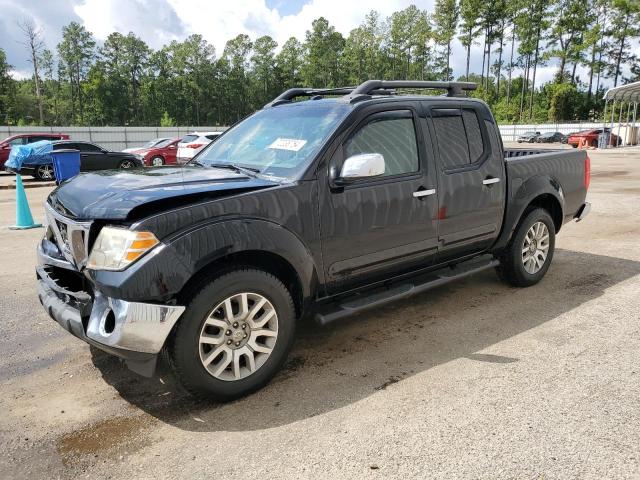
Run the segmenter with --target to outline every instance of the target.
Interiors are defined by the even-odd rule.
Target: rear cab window
[[[433,108],[431,112],[437,141],[439,156],[443,167],[446,170],[462,168],[481,163],[486,155],[486,148],[477,111],[473,108],[463,107],[449,108]]]

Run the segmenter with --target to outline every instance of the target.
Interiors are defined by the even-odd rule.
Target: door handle
[[[434,189],[428,189],[430,190],[425,189],[424,190],[420,190],[413,192],[413,196],[417,198],[428,196],[432,195],[436,193],[436,190]]]
[[[491,185],[500,182],[501,179],[499,178],[494,177],[490,177],[483,180],[483,185]]]

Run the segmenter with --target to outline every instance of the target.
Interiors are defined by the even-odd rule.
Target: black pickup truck
[[[310,317],[323,325],[486,269],[495,269],[503,280],[522,288],[537,283],[546,274],[554,253],[555,236],[565,222],[582,219],[590,209],[585,200],[590,178],[590,163],[585,151],[504,150],[497,125],[486,103],[464,96],[475,85],[459,82],[368,81],[354,88],[290,90],[227,131],[186,166],[84,173],[53,190],[44,206],[49,226],[37,250],[39,299],[48,313],[65,329],[86,342],[125,360],[132,370],[151,376],[161,352],[187,391],[225,401],[252,392],[266,384],[280,368],[292,346],[297,320]],[[444,96],[398,95],[398,89],[445,89]]]

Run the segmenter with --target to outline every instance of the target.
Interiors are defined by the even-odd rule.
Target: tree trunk
[[[528,82],[529,75],[529,71],[530,55],[527,55],[525,61],[525,66],[522,79],[523,80],[522,85],[520,101],[519,116],[519,120],[522,121],[522,117],[524,106],[524,99],[525,99]]]
[[[510,102],[511,88],[512,82],[513,60],[514,51],[515,37],[515,33],[516,32],[512,31],[512,40],[511,45],[510,60],[508,72],[507,97],[507,106]]]
[[[469,79],[470,57],[470,52],[472,40],[471,39],[472,31],[473,30],[469,29],[468,34],[468,43],[467,47],[466,64],[466,73],[465,77],[467,82]]]
[[[485,28],[485,33],[483,50],[483,54],[481,76],[481,85],[485,86],[484,85],[484,81],[485,63],[486,56],[487,42],[487,35],[486,30]]]
[[[538,24],[537,32],[536,45],[534,59],[533,68],[532,83],[529,101],[529,119],[533,118],[532,117],[533,109],[533,101],[535,90],[536,74],[537,66],[539,55],[540,29],[540,24]]]
[[[626,40],[626,36],[623,35],[622,40],[621,38],[620,46],[616,60],[616,66],[614,78],[614,87],[616,87],[620,73],[620,67],[625,44]],[[628,27],[628,22],[629,21],[625,22],[625,31]]]
[[[491,53],[491,42],[490,37],[492,32],[490,30],[489,37],[489,41],[487,45],[487,65],[486,86],[486,90],[489,91],[490,69],[491,63],[490,65]]]
[[[446,79],[447,81],[450,80],[450,59],[451,45],[451,41],[449,41],[447,45],[447,54],[446,73]]]
[[[498,66],[496,80],[496,88],[497,98],[500,98],[500,92],[501,72],[503,52],[504,42],[504,33],[505,23],[503,22],[502,24],[500,38],[499,57],[498,62]]]

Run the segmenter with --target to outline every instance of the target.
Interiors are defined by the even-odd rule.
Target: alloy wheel
[[[199,338],[199,355],[202,364],[209,374],[220,380],[231,381],[243,379],[254,373],[263,366],[273,351],[278,335],[278,318],[275,308],[269,300],[260,294],[244,292],[230,296],[218,304],[207,317],[202,327]]]
[[[545,263],[549,252],[549,231],[545,223],[538,221],[531,226],[524,238],[522,246],[522,261],[526,272],[532,275],[537,273],[541,270]]]
[[[38,177],[43,180],[52,180],[54,179],[54,175],[53,166],[51,165],[42,165],[38,167]]]

